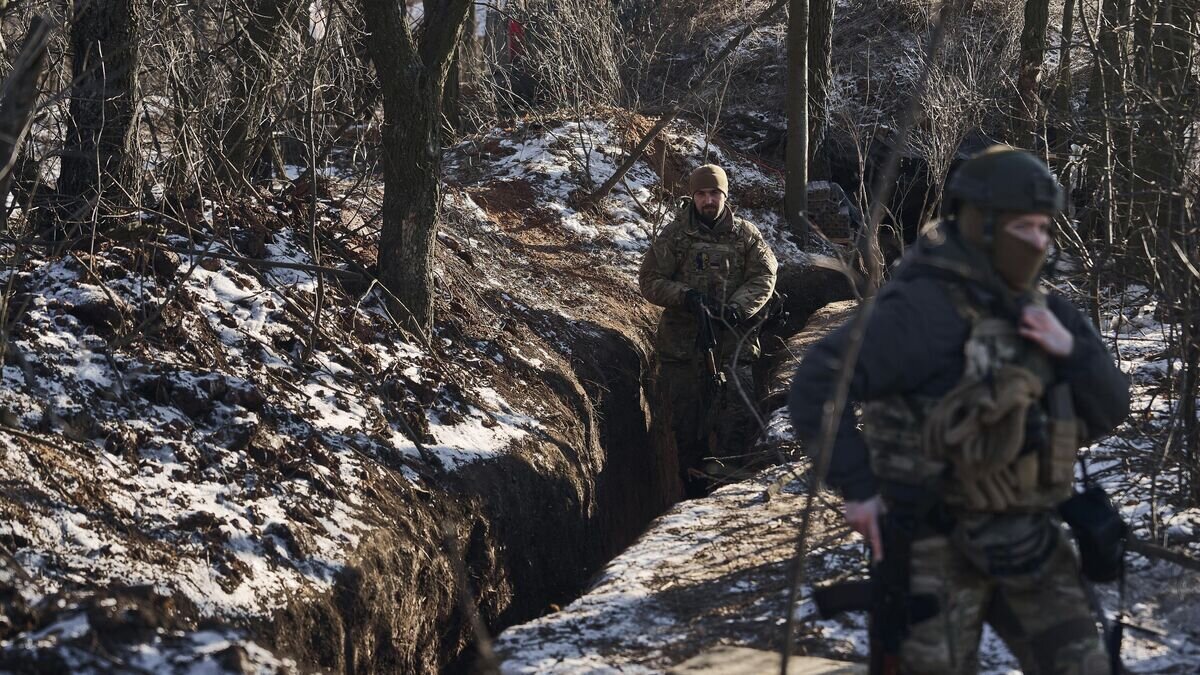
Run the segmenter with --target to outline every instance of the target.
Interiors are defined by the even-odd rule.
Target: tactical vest
[[[872,469],[881,480],[935,490],[950,508],[986,512],[1015,512],[1051,509],[1071,495],[1077,449],[1081,446],[1081,427],[1074,414],[1069,385],[1055,384],[1052,364],[1043,350],[1018,334],[1015,320],[994,314],[970,300],[961,284],[943,284],[957,311],[972,327],[964,345],[965,367],[960,382],[941,398],[901,395],[866,403],[862,409],[863,435],[870,452]],[[1033,301],[1044,305],[1046,296],[1038,294]]]
[[[683,222],[676,222],[673,233],[669,233],[670,251],[675,259],[676,275],[672,278],[687,287],[698,290],[723,304],[745,283],[747,274],[747,260],[753,244],[743,228],[754,228],[731,212],[731,229],[716,231],[705,230],[690,220],[691,206],[679,215]],[[663,314],[656,339],[656,349],[660,357],[666,360],[687,360],[695,357],[697,323],[693,314],[683,308],[668,308]],[[739,335],[732,331],[721,331],[717,356],[723,364],[735,351]],[[752,332],[744,341],[741,348],[742,360],[752,360],[758,357],[760,350],[758,334]]]
[[[699,290],[712,298],[724,302],[745,280],[745,259],[748,251],[747,240],[738,230],[746,225],[735,219],[731,224],[731,231],[719,234],[703,231],[696,227],[679,229],[675,236],[672,247],[677,252],[679,275],[678,280],[690,288]]]

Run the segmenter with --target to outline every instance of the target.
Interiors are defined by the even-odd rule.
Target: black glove
[[[737,326],[747,319],[745,312],[741,307],[736,304],[726,304],[722,307],[721,316],[723,320],[732,326]]]
[[[684,295],[684,306],[697,315],[701,315],[712,306],[712,302],[706,295],[695,289],[688,289]]]

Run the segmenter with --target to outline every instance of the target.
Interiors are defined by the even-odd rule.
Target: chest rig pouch
[[[744,265],[745,251],[741,241],[732,233],[701,233],[694,231],[681,234],[675,246],[680,255],[677,263],[680,273],[679,280],[689,287],[696,289],[723,303],[744,281]]]
[[[879,478],[936,490],[951,509],[990,513],[1037,511],[1053,508],[1071,494],[1074,461],[1081,437],[1068,386],[1054,383],[1052,364],[1040,348],[1019,336],[1015,320],[990,313],[971,302],[961,286],[946,283],[945,289],[959,313],[972,327],[964,347],[965,367],[959,383],[940,399],[903,396],[872,402],[863,407],[863,432],[871,453],[872,466]],[[1041,294],[1032,301],[1045,304]]]

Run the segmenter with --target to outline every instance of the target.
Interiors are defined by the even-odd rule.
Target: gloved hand
[[[721,316],[723,320],[732,326],[738,326],[747,318],[743,309],[737,304],[731,303],[726,304],[722,307]]]
[[[695,289],[688,289],[684,295],[684,306],[694,313],[700,315],[712,307],[712,301],[703,293]]]

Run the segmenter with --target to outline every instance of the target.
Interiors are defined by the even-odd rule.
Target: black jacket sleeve
[[[893,282],[882,289],[868,322],[851,381],[848,398],[839,422],[826,480],[848,500],[864,500],[877,493],[878,485],[870,467],[868,452],[855,420],[854,404],[897,394],[927,389],[948,390],[956,378],[944,379],[943,370],[954,372],[954,365],[944,369],[947,354],[960,353],[966,327],[943,292],[929,280],[916,279],[905,282]],[[827,403],[832,401],[855,318],[809,348],[796,372],[788,399],[795,434],[811,457],[817,454],[822,421]]]
[[[1072,353],[1056,362],[1057,376],[1071,386],[1077,416],[1086,424],[1087,439],[1093,440],[1108,434],[1123,422],[1129,413],[1130,397],[1128,378],[1119,369],[1089,320],[1063,297],[1051,295],[1048,300],[1048,307],[1075,338]]]

